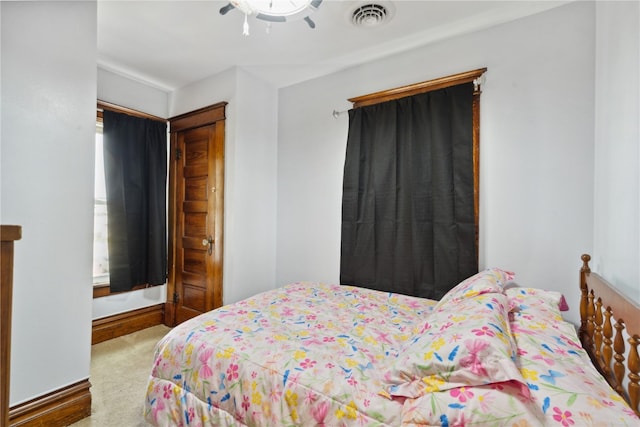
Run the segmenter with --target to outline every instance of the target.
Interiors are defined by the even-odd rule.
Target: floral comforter
[[[145,399],[145,419],[156,426],[466,426],[535,426],[638,425],[638,418],[597,373],[580,346],[573,327],[561,319],[556,294],[527,288],[503,289],[512,275],[496,269],[479,273],[451,290],[440,302],[353,287],[312,283],[292,284],[213,311],[179,325],[158,343]]]
[[[396,357],[403,344],[415,335],[432,309],[434,301],[346,286],[300,283],[286,286],[213,311],[181,324],[158,344],[155,362],[149,383],[145,416],[151,423],[161,426],[306,426],[325,425],[329,427],[351,424],[365,426],[399,425],[402,404],[377,394],[383,387],[380,376],[388,361]]]

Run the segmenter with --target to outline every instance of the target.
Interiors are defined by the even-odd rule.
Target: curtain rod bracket
[[[347,112],[348,111],[339,111],[334,109],[332,113],[332,115],[334,119],[338,119],[340,115],[341,115]]]
[[[478,91],[480,88],[480,86],[484,84],[486,80],[485,74],[484,73],[480,76],[473,80],[474,87],[474,91]]]

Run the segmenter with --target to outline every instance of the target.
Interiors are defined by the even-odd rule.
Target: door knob
[[[202,245],[204,246],[208,246],[208,254],[210,255],[212,254],[213,240],[212,236],[209,236],[208,239],[203,239],[202,241]]]

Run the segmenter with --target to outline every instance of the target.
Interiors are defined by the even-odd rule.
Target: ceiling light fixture
[[[224,15],[231,10],[236,8],[245,14],[243,29],[243,35],[249,35],[248,17],[252,15],[259,19],[266,21],[270,24],[273,22],[284,22],[302,17],[310,28],[315,28],[315,23],[309,18],[309,14],[317,10],[323,0],[231,0],[228,4],[220,9],[220,14]]]

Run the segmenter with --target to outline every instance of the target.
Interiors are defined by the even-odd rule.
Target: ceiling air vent
[[[373,3],[369,3],[360,6],[353,10],[351,20],[354,25],[358,27],[371,27],[379,25],[385,22],[390,17],[388,8],[381,4]]]

